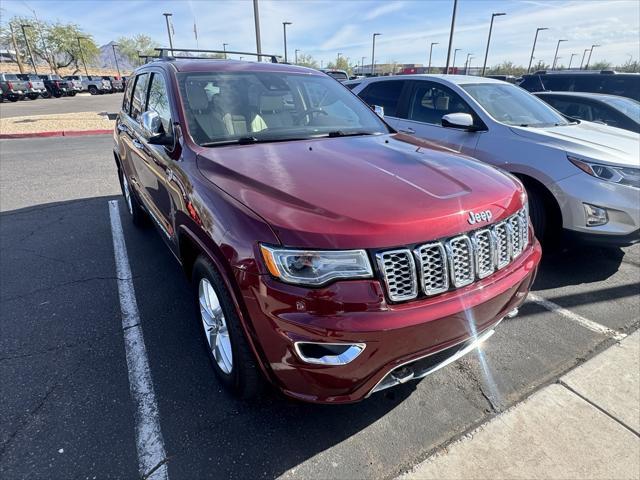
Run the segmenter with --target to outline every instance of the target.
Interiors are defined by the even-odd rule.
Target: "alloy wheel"
[[[225,374],[230,374],[233,368],[233,355],[231,342],[224,313],[218,296],[210,282],[207,278],[202,278],[199,283],[199,302],[202,324],[209,347],[218,366]]]

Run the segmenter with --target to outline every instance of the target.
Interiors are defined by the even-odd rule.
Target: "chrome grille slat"
[[[475,273],[473,247],[470,238],[464,234],[453,238],[446,242],[445,247],[449,262],[450,276],[453,285],[458,288],[471,284],[475,279]]]
[[[475,267],[478,278],[482,279],[492,274],[495,270],[495,240],[489,229],[483,229],[473,233],[471,238],[474,246],[475,254]]]
[[[425,294],[429,296],[444,292],[449,289],[449,276],[446,253],[443,244],[439,242],[435,242],[419,246],[414,250],[414,254],[418,263],[418,271],[420,278],[421,287]]]
[[[389,297],[392,301],[401,301],[413,299],[417,296],[417,284],[415,263],[410,249],[399,249],[378,253],[377,257],[378,266],[383,274]]]
[[[376,253],[376,259],[385,284],[389,299],[394,302],[410,300],[418,297],[418,290],[428,296],[436,295],[454,288],[460,288],[487,277],[508,265],[523,253],[529,242],[527,210],[523,209],[508,218],[487,227],[454,237],[417,246],[413,251],[404,248]]]

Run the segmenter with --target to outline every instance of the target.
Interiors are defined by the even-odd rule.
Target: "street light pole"
[[[571,53],[570,61],[569,64],[568,69],[571,69],[571,65],[573,60],[573,57],[579,55],[576,53]]]
[[[32,52],[26,33],[25,28],[30,27],[31,27],[31,25],[25,24],[21,24],[21,27],[23,35],[24,36],[27,48],[35,74],[37,75],[37,70],[36,66]]]
[[[597,44],[593,45],[592,44],[589,55],[587,59],[587,64],[586,62],[585,70],[588,70],[589,65],[592,53],[594,48],[601,46]]]
[[[173,47],[172,38],[170,26],[170,22],[169,17],[171,17],[173,13],[162,13],[165,17],[167,30],[169,41],[170,49],[173,50]],[[172,50],[172,55],[173,53],[173,51]]]
[[[428,64],[428,68],[427,73],[431,73],[431,68],[432,54],[433,46],[439,44],[439,42],[432,42],[430,45],[429,60]]]
[[[376,36],[380,36],[382,34],[380,33],[374,33],[372,39],[372,61],[371,72],[371,76],[375,76],[375,46]]]
[[[121,75],[119,68],[117,56],[116,52],[115,47],[120,45],[113,43],[111,44],[114,56],[116,68],[118,73],[118,77],[122,76]]]
[[[468,75],[469,61],[473,54],[471,53],[467,53],[467,55],[465,65],[465,75]]]
[[[292,25],[292,23],[287,21],[283,22],[281,23],[283,23],[284,41],[284,60],[286,64],[287,62],[287,44],[286,29],[287,25]]]
[[[226,48],[229,44],[227,43],[223,43],[223,49],[224,59],[227,59]]]
[[[80,40],[85,38],[87,37],[78,36],[77,39],[80,55],[85,69],[85,73],[87,77],[88,76],[88,72],[86,63],[81,45],[81,44]]]
[[[584,50],[583,55],[580,66],[581,71],[582,70],[584,62],[586,55],[586,51],[587,53],[590,49],[589,50],[588,48]]]
[[[253,0],[254,20],[255,27],[256,43],[256,47],[258,55],[258,61],[262,61],[261,52],[261,47],[260,28],[259,13],[258,0]]]
[[[563,42],[568,41],[564,39],[559,39],[561,40],[558,40],[556,49],[552,66],[552,70],[555,70],[556,68],[557,59],[559,47],[560,43]]]
[[[364,74],[364,61],[366,57],[364,56],[362,56],[361,59],[361,68],[359,73],[362,74]]]
[[[298,52],[300,51],[299,49],[295,49],[295,63],[297,66],[298,62]]]
[[[461,50],[462,49],[458,49],[460,48],[454,50],[453,60],[451,68],[452,71],[455,72],[455,63],[457,52]]]
[[[450,32],[448,48],[445,70],[445,74],[449,74],[449,61],[450,61],[452,45],[455,25],[456,12],[457,8],[457,0],[454,0]]]
[[[528,74],[530,72],[532,63],[534,56],[535,49],[539,32],[543,30],[548,30],[548,28],[546,27],[539,27],[536,29],[536,33],[534,39],[529,65],[527,71]]]
[[[503,16],[507,14],[505,13],[493,13],[491,19],[489,32],[488,37],[485,54],[483,67],[482,70],[482,76],[486,75],[485,74],[489,48],[491,39],[493,23],[496,16]]]

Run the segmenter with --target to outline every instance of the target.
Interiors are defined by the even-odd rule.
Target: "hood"
[[[586,159],[591,159],[620,166],[640,167],[640,135],[629,131],[596,123],[582,121],[578,124],[562,126],[537,128],[531,127],[510,127],[513,132],[534,142],[557,148]]]
[[[198,167],[204,176],[258,214],[270,225],[283,244],[292,247],[315,248],[379,248],[425,242],[482,227],[479,223],[472,225],[468,222],[469,212],[491,211],[492,222],[509,215],[522,207],[520,182],[487,165],[441,149],[413,137],[399,134],[395,135],[332,138],[198,149]]]

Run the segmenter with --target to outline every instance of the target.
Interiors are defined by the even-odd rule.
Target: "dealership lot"
[[[634,331],[640,321],[639,303],[640,245],[621,250],[582,248],[545,256],[533,293],[542,301],[526,303],[518,317],[503,322],[479,354],[475,352],[418,383],[410,383],[371,397],[363,403],[345,406],[315,406],[294,402],[271,393],[254,403],[238,401],[221,388],[215,379],[202,345],[189,286],[173,258],[154,229],[140,230],[131,225],[120,196],[112,153],[112,137],[106,136],[1,141],[0,236],[2,281],[0,291],[2,322],[0,370],[4,387],[1,392],[0,472],[3,477],[136,477],[138,468],[135,438],[136,412],[131,400],[108,202],[117,199],[159,415],[169,477],[196,478],[207,475],[234,478],[389,478],[427,456],[429,452],[523,398],[616,341],[613,336]],[[120,96],[82,97],[95,102]],[[597,332],[583,319],[607,328]]]

